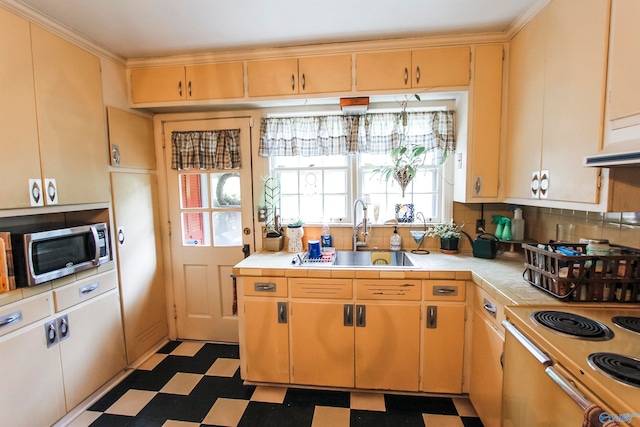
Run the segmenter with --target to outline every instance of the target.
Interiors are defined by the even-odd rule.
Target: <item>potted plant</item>
[[[379,167],[374,169],[374,173],[380,174],[381,179],[387,181],[391,178],[395,179],[401,187],[402,197],[404,197],[406,188],[416,174],[417,167],[423,164],[425,160],[425,147],[418,145],[413,145],[409,146],[399,146],[393,149],[390,154],[391,160],[391,164]]]
[[[441,246],[440,247],[441,252],[450,254],[458,252],[459,239],[461,235],[461,228],[465,225],[457,226],[453,220],[449,221],[450,222],[434,224],[427,232],[427,237],[439,237]]]
[[[268,251],[279,251],[283,248],[284,240],[280,223],[280,218],[278,214],[278,210],[280,205],[280,183],[276,177],[267,177],[264,181],[263,188],[263,192],[265,219],[265,225],[263,237],[263,248]]]

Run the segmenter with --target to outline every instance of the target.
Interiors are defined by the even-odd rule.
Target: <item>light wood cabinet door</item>
[[[423,323],[424,337],[422,353],[423,361],[423,375],[421,385],[421,390],[426,392],[443,393],[462,393],[462,385],[463,362],[465,329],[465,304],[451,305],[439,304],[441,305],[427,305]]]
[[[541,170],[549,170],[549,180],[548,199],[553,200],[592,203],[598,203],[598,168],[585,168],[582,163],[585,156],[598,152],[601,146],[603,130],[610,2],[605,0],[563,0],[551,2],[547,9],[547,41],[545,61],[542,154]]]
[[[412,87],[412,82],[411,51],[398,51],[394,52],[372,53],[356,54],[356,90],[361,91],[395,89],[408,89]]]
[[[297,94],[299,85],[298,76],[298,59],[294,58],[286,59],[249,61],[247,65],[248,89],[248,93],[250,97],[288,95]]]
[[[469,84],[470,80],[470,66],[471,62],[470,49],[468,46],[459,47],[437,48],[412,51],[412,88],[428,88],[452,86],[465,86]]]
[[[186,96],[185,67],[181,65],[177,66],[173,66],[131,69],[130,76],[131,94],[133,103],[147,103],[185,100]]]
[[[43,177],[56,179],[59,204],[75,204],[101,202],[109,202],[110,196],[106,139],[105,114],[103,103],[100,62],[99,58],[32,23],[31,27],[35,85],[37,97],[37,115],[42,173]]]
[[[609,106],[608,119],[613,120],[630,116],[640,114],[640,77],[640,46],[638,42],[640,38],[640,3],[636,0],[614,0],[612,9],[611,32],[611,48],[609,68],[610,80],[609,93]]]
[[[243,62],[231,62],[226,63],[195,65],[186,67],[186,99],[191,100],[198,100],[240,98],[244,97],[244,87]]]
[[[540,170],[541,158],[544,92],[544,67],[546,44],[547,10],[545,9],[524,27],[510,42],[510,52],[508,94],[506,170],[506,197],[531,199],[531,182],[532,172]]]
[[[355,330],[356,387],[368,389],[382,389],[410,391],[418,391],[420,357],[419,353],[420,331],[420,305],[377,303],[369,303],[365,305],[356,304],[355,316],[356,332]]]
[[[287,302],[272,299],[268,300],[250,299],[244,298],[245,346],[247,380],[280,383],[289,383],[290,379],[288,316]]]
[[[5,10],[0,8],[0,78],[0,91],[2,98],[0,105],[0,150],[3,160],[0,166],[0,198],[0,209],[30,207],[28,179],[41,179],[36,112],[36,106],[29,22]]]
[[[66,314],[68,318],[68,339],[62,339],[59,343],[67,409],[72,409],[125,368],[125,355],[119,299],[117,290],[112,290],[80,305],[58,314],[58,318]]]
[[[341,302],[297,302],[292,302],[291,323],[292,371],[292,383],[312,385],[354,388],[354,338],[353,315],[354,305]]]
[[[501,361],[504,343],[504,339],[491,323],[482,316],[476,307],[473,314],[472,343],[472,349],[469,398],[481,419],[484,426],[491,427],[499,427],[501,423],[502,393],[502,383],[503,375]]]
[[[345,55],[324,56],[300,58],[298,66],[299,70],[299,92],[312,94],[317,93],[346,92],[350,92],[352,88],[352,78],[351,54],[343,54]]]
[[[132,168],[147,169],[151,170],[156,169],[156,161],[154,143],[153,121],[149,118],[111,107],[107,107],[109,144],[111,155],[111,162],[112,166],[116,166]]]
[[[469,174],[466,184],[470,187],[468,193],[474,198],[497,198],[499,194],[500,144],[502,101],[503,45],[482,45],[475,48],[474,76],[472,101],[473,105],[470,134],[471,138],[467,161],[470,163]]]

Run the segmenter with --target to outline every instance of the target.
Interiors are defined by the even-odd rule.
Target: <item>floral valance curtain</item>
[[[455,150],[454,141],[453,111],[435,111],[433,112],[391,113],[372,113],[361,116],[343,116],[339,115],[327,116],[263,118],[261,125],[261,137],[258,155],[265,157],[274,156],[296,156],[345,155],[353,152],[376,154],[386,154],[399,145],[423,145],[429,150],[439,149],[449,151]]]
[[[204,131],[172,132],[172,156],[171,169],[199,169],[203,170],[218,169],[236,169],[241,167],[239,129],[232,130]]]

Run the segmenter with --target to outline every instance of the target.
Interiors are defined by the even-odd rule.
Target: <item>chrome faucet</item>
[[[354,201],[353,216],[354,225],[353,230],[353,243],[352,250],[356,251],[358,247],[363,247],[367,245],[367,237],[368,233],[367,228],[367,207],[363,199],[359,198]],[[357,206],[359,202],[362,206],[363,216],[363,220],[359,225],[356,221]],[[363,240],[361,241],[358,240],[358,229],[361,223],[362,227],[362,232]]]

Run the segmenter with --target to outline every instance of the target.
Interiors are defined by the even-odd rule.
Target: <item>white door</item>
[[[164,123],[164,140],[168,188],[171,252],[178,338],[185,339],[238,342],[237,310],[235,284],[231,275],[233,266],[244,258],[243,244],[254,246],[252,213],[251,156],[249,118],[239,119],[217,119],[171,122]],[[227,170],[171,169],[172,147],[172,132],[232,130],[239,129],[241,168]]]

